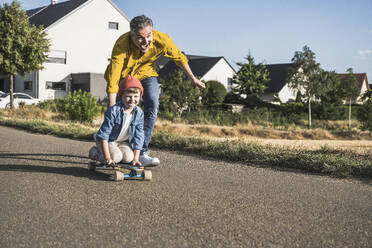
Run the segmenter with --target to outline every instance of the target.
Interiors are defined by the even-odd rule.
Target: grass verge
[[[310,172],[324,174],[337,177],[359,177],[372,179],[372,155],[368,154],[360,154],[350,151],[328,149],[324,148],[313,151],[294,149],[287,149],[270,146],[264,146],[256,144],[232,141],[220,141],[182,136],[159,131],[161,132],[154,132],[151,145],[154,147],[171,150],[182,151],[190,153],[209,157],[234,162],[240,162],[244,163],[270,167],[298,169]],[[0,116],[0,125],[4,125],[39,133],[89,141],[93,141],[92,135],[96,130],[93,128],[85,127],[78,123],[56,123],[48,121],[29,119],[5,118]]]
[[[313,151],[290,149],[286,149],[249,143],[239,143],[235,141],[214,141],[206,139],[184,137],[162,132],[154,133],[152,141],[152,146],[163,148],[170,150],[184,151],[223,160],[252,164],[282,168],[300,169],[305,171],[329,175],[337,177],[357,177],[372,178],[372,155],[359,154],[349,151],[334,150],[325,148]]]
[[[33,132],[44,134],[53,135],[61,137],[77,139],[91,141],[89,140],[93,140],[92,135],[96,132],[91,128],[85,127],[77,123],[54,123],[49,121],[32,119],[10,119],[4,118],[0,116],[0,125],[8,126]]]

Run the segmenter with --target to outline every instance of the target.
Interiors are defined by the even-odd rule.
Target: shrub
[[[213,110],[209,110],[205,109],[203,110],[197,111],[193,111],[188,113],[184,113],[182,116],[182,121],[188,124],[211,124],[228,126],[232,126],[243,122],[242,115],[238,113],[227,112],[220,110],[217,109]]]
[[[51,99],[43,101],[38,103],[37,106],[42,109],[51,111],[52,112],[57,112],[64,113],[65,111],[65,106],[67,102],[67,98],[59,98],[55,99]]]
[[[241,113],[235,113],[228,111],[224,111],[217,108],[211,109],[205,109],[198,111],[184,112],[179,119],[171,118],[174,116],[170,116],[164,111],[159,117],[165,119],[172,121],[181,121],[188,124],[209,124],[229,126],[233,126],[239,124],[247,124],[249,123],[262,125],[267,126],[267,125],[278,126],[287,126],[299,123],[303,117],[306,117],[306,114],[301,112],[296,113],[286,112],[286,109],[278,107],[276,108],[269,108],[265,107],[259,108],[253,108],[248,110]]]
[[[231,91],[228,93],[227,93],[225,97],[223,102],[225,103],[232,104],[244,104],[244,100],[240,95],[236,94],[235,94]]]
[[[86,121],[91,122],[97,115],[101,113],[101,107],[97,103],[96,97],[89,92],[84,92],[80,89],[69,94],[66,100],[64,107],[64,111],[68,119],[73,120],[82,121]]]
[[[314,119],[323,120],[347,120],[348,118],[349,110],[349,106],[347,105],[340,105],[326,104],[322,104],[316,103],[318,104],[313,104],[312,109],[312,114],[314,118]],[[361,106],[356,105],[352,105],[351,107],[352,109],[351,113],[352,115],[352,119],[356,119],[357,112],[360,107]]]
[[[193,85],[186,75],[182,70],[177,70],[164,78],[160,78],[159,82],[162,86],[164,93],[165,97],[161,100],[162,108],[175,114],[180,117],[184,111],[189,111],[187,112],[198,110],[200,106],[200,93],[198,88]]]
[[[359,108],[357,112],[357,116],[358,120],[362,123],[362,128],[367,130],[372,131],[372,99],[370,98]]]
[[[202,96],[202,103],[207,106],[213,106],[217,104],[221,104],[224,100],[227,93],[227,91],[224,85],[219,82],[214,80],[210,80],[205,83],[206,87],[207,88],[202,91],[203,98]]]

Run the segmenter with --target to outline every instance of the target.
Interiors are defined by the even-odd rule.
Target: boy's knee
[[[133,161],[134,157],[134,153],[133,152],[129,147],[124,147],[126,148],[122,149],[122,162],[125,163],[131,163],[129,162]]]
[[[111,153],[111,157],[114,162],[117,163],[121,162],[123,158],[123,154],[120,152],[116,152],[112,154]]]

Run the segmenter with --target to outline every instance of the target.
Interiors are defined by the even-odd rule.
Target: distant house
[[[365,73],[354,73],[354,75],[357,80],[358,81],[360,90],[361,90],[360,95],[357,100],[356,103],[360,104],[362,103],[361,98],[370,88],[371,90],[371,88],[368,82],[367,74]],[[339,77],[344,78],[349,74],[345,73],[340,73],[336,75],[341,76]]]
[[[236,73],[234,69],[227,61],[224,57],[213,57],[190,55],[186,55],[189,61],[189,65],[191,69],[195,76],[205,81],[214,80],[218,81],[226,87],[229,92],[231,89],[231,81],[234,74]],[[157,65],[158,73],[160,78],[164,78],[176,70],[181,69],[172,61],[163,56],[157,60]]]
[[[293,89],[289,87],[286,81],[289,69],[293,64],[290,63],[286,64],[271,64],[265,65],[270,74],[269,76],[270,80],[267,84],[267,88],[264,93],[260,98],[265,101],[274,103],[279,99],[281,103],[285,103],[292,100],[296,100],[297,90]],[[359,86],[361,90],[361,96],[368,90],[371,88],[368,83],[367,74],[365,73],[354,73],[356,78],[359,83]],[[342,78],[346,76],[347,74],[342,73],[338,75]],[[361,103],[359,96],[357,103]]]
[[[268,102],[275,102],[276,100],[280,100],[280,102],[285,103],[291,100],[295,100],[297,92],[295,89],[291,89],[287,84],[286,79],[288,74],[289,68],[293,66],[293,64],[289,63],[287,64],[271,64],[265,65],[269,73],[270,80],[267,84],[267,87],[264,93],[261,97],[262,100]]]
[[[41,99],[50,99],[67,96],[68,92],[72,90],[81,89],[91,92],[101,100],[106,96],[106,83],[103,77],[104,72],[111,56],[111,52],[114,44],[118,37],[124,33],[129,31],[129,18],[110,0],[72,0],[59,3],[55,0],[52,0],[50,5],[45,6],[27,11],[30,23],[38,26],[42,25],[51,42],[50,52],[47,60],[44,64],[44,69],[39,71],[35,71],[23,77],[19,75],[15,77],[15,91],[28,93],[34,97]],[[9,91],[9,79],[3,75],[0,79],[0,90],[5,91]]]

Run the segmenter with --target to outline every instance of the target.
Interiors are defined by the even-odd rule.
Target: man
[[[153,23],[151,19],[143,15],[132,18],[130,25],[130,31],[122,35],[116,42],[113,49],[110,63],[105,72],[105,78],[108,83],[107,89],[109,104],[112,107],[116,102],[116,98],[119,87],[119,80],[129,75],[136,77],[140,80],[144,89],[143,95],[144,111],[144,132],[145,136],[144,143],[139,160],[144,166],[149,165],[157,166],[160,162],[158,158],[148,156],[148,150],[157,115],[159,103],[159,90],[157,77],[158,75],[155,68],[156,59],[162,55],[173,60],[179,67],[181,67],[194,84],[200,88],[205,88],[204,84],[194,76],[190,68],[186,57],[176,46],[168,35],[153,29]]]

